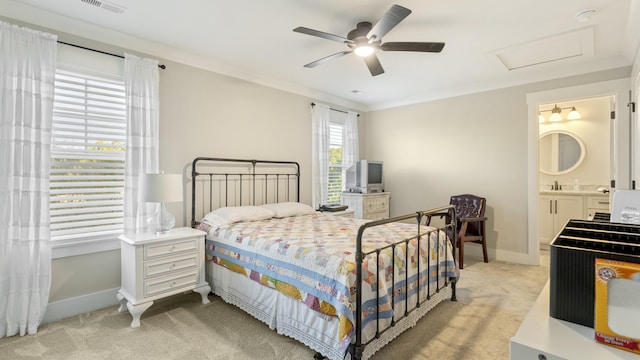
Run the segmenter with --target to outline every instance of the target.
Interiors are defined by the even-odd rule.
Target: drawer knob
[[[173,281],[170,285],[170,286],[172,289],[175,285],[175,281]]]
[[[175,264],[171,264],[170,269],[173,270],[175,268]]]
[[[175,249],[175,245],[171,246],[172,247],[168,250],[170,251],[174,251]]]

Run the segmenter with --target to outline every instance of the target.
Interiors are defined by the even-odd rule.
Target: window
[[[341,201],[341,195],[343,188],[343,184],[344,170],[342,157],[344,144],[345,117],[343,113],[335,111],[331,111],[329,146],[329,152],[328,156],[329,162],[329,172],[327,204],[339,204]]]
[[[80,239],[95,239],[121,233],[123,228],[125,151],[126,133],[126,102],[124,81],[103,76],[95,76],[79,72],[57,69],[55,80],[55,90],[52,129],[50,176],[50,201],[51,237],[53,241]]]

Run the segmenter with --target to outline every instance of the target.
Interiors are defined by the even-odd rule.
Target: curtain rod
[[[124,58],[124,56],[107,52],[82,46],[65,42],[57,40],[58,43],[78,48],[95,52],[103,54],[121,58]],[[160,69],[164,69],[167,67],[163,64],[159,64],[158,66]]]
[[[332,108],[330,108],[330,110],[339,112],[343,113],[348,114],[348,111],[341,110]],[[314,104],[312,101],[311,106],[315,106],[315,102]],[[358,118],[360,115],[361,114],[357,114]]]

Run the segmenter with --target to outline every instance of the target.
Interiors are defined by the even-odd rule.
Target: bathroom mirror
[[[540,135],[539,141],[539,163],[540,171],[546,174],[553,175],[559,175],[568,173],[574,170],[581,164],[585,157],[585,144],[575,135],[565,131],[551,131]]]

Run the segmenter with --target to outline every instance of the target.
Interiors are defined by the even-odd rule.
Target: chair
[[[458,264],[460,269],[463,269],[464,247],[464,242],[474,242],[482,245],[483,250],[484,262],[488,263],[488,258],[486,240],[485,223],[487,219],[484,215],[487,199],[470,194],[454,195],[450,199],[450,205],[455,205],[456,217],[456,226],[458,230],[456,245],[459,249],[459,259]],[[436,215],[441,217],[446,216],[446,221],[449,222],[451,217],[446,213]],[[426,221],[426,225],[430,225],[431,217],[429,216]]]

